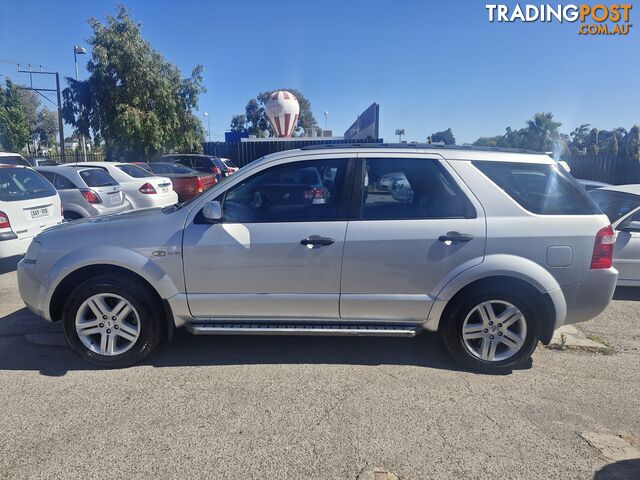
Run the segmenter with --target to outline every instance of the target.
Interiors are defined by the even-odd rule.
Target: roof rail
[[[333,144],[312,145],[304,146],[299,149],[304,150],[329,149],[352,148],[396,148],[419,149],[433,149],[482,151],[531,154],[542,155],[546,153],[544,152],[524,149],[508,148],[465,145],[438,145],[418,143],[355,143],[351,144],[345,143]]]

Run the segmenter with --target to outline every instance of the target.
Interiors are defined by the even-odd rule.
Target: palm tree
[[[558,130],[562,123],[553,120],[553,113],[540,112],[535,114],[532,120],[527,120],[527,127],[525,131],[527,146],[531,149],[541,151],[549,151],[553,149],[553,144],[558,140],[559,136]]]

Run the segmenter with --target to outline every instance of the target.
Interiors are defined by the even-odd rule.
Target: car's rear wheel
[[[487,373],[504,373],[527,362],[530,358],[539,340],[539,309],[536,308],[535,299],[523,292],[497,289],[493,286],[491,290],[473,292],[456,301],[446,313],[440,331],[445,346],[454,357],[472,369]]]
[[[104,367],[121,367],[134,364],[150,353],[160,340],[160,314],[148,299],[152,298],[145,285],[132,279],[119,278],[114,275],[106,274],[86,281],[75,288],[66,303],[63,312],[64,333],[69,345],[84,359],[93,364]]]

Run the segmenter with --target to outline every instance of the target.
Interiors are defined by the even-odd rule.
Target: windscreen
[[[56,191],[50,182],[32,170],[24,168],[6,168],[0,168],[0,201],[19,201],[46,197],[55,195]]]
[[[640,206],[640,197],[632,194],[607,190],[593,190],[589,192],[589,194],[593,200],[597,203],[601,210],[608,216],[609,220],[613,223]]]
[[[90,187],[96,187],[113,186],[118,185],[117,181],[112,177],[105,171],[101,169],[97,168],[95,169],[89,169],[80,171],[79,173],[85,183]]]

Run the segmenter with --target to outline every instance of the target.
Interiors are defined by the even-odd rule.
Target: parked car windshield
[[[0,156],[0,164],[16,165],[25,166],[31,166],[28,161],[21,156],[19,155],[12,155],[10,156]]]
[[[156,176],[152,173],[136,165],[119,165],[116,167],[131,177],[136,178],[144,178],[152,177]]]
[[[190,168],[179,164],[175,164],[166,162],[161,163],[155,163],[149,164],[149,167],[153,173],[158,174],[193,174],[198,173]]]
[[[113,186],[118,185],[117,181],[112,177],[105,171],[99,168],[94,168],[80,171],[79,173],[85,183],[90,187],[96,187]]]
[[[600,208],[608,217],[612,223],[618,220],[633,210],[640,207],[640,196],[627,193],[608,190],[593,190],[588,193]]]
[[[52,185],[43,177],[32,170],[24,168],[11,168],[5,167],[0,169],[0,201],[19,201],[47,197],[55,195],[56,191]]]

